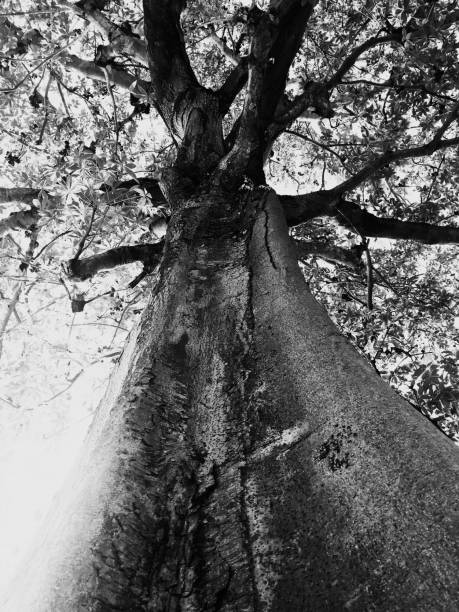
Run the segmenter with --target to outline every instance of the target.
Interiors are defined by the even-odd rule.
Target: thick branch
[[[333,196],[333,191],[328,191],[320,191],[298,196],[278,196],[282,204],[288,225],[292,227],[321,216],[335,217],[339,223],[352,231],[368,237],[378,237],[396,239],[408,239],[430,244],[459,244],[459,228],[452,226],[442,226],[419,222],[403,221],[391,218],[380,218],[364,210],[354,203],[348,201],[340,200]]]
[[[243,109],[237,124],[237,135],[234,139],[231,151],[220,166],[235,176],[244,171],[254,182],[264,182],[263,167],[265,154],[271,143],[271,137],[268,130],[283,94],[290,66],[300,46],[305,27],[314,7],[315,2],[307,0],[271,0],[268,12],[262,11],[255,4],[249,12],[247,28],[250,35],[250,46],[247,60],[248,70],[248,83]],[[243,65],[239,64],[219,93],[223,101],[222,105],[224,110],[231,101],[231,93],[237,93],[239,86],[244,83]]]
[[[318,191],[303,195],[295,196],[278,196],[282,204],[288,225],[292,227],[308,221],[320,216],[329,216],[334,214],[334,206],[338,200],[333,198],[328,191]]]
[[[459,227],[433,225],[428,223],[403,221],[391,218],[384,218],[378,217],[364,210],[354,203],[347,201],[341,201],[335,208],[335,216],[338,222],[352,231],[356,231],[368,237],[380,237],[394,239],[406,239],[418,241],[427,244],[459,244]]]
[[[66,60],[66,67],[69,67],[84,76],[99,81],[106,82],[106,77],[105,70],[106,70],[113,85],[117,85],[123,89],[130,90],[137,98],[144,98],[150,87],[148,82],[140,80],[126,72],[109,66],[104,70],[103,68],[88,60],[83,60],[72,54],[67,54],[64,56]],[[134,87],[132,85],[136,83]]]
[[[206,173],[218,163],[224,153],[223,130],[218,97],[215,93],[201,86],[197,80],[186,52],[183,34],[180,24],[180,15],[186,4],[185,0],[144,0],[145,32],[148,43],[149,64],[152,80],[151,87],[152,97],[159,112],[178,144],[177,157],[177,165],[182,172],[195,179]]]
[[[40,194],[40,190],[32,188],[6,188],[0,187],[0,204],[14,202],[31,204],[34,199],[38,199]]]
[[[217,92],[220,99],[220,109],[223,115],[227,113],[231,105],[236,97],[242,89],[247,81],[248,73],[248,57],[242,57],[238,64],[230,73],[219,91]]]
[[[180,24],[180,15],[186,4],[184,0],[176,0],[169,2],[165,0],[144,0],[145,35],[147,40],[150,71],[152,79],[152,92],[155,100],[165,118],[169,127],[173,132],[177,132],[177,127],[174,123],[175,108],[187,91],[201,88],[192,69],[186,52],[182,30]],[[183,132],[179,136],[183,136]]]
[[[144,266],[151,269],[158,263],[162,254],[163,246],[162,242],[151,244],[146,244],[118,247],[86,258],[69,260],[62,265],[65,272],[70,278],[78,280],[85,280],[92,277],[102,270],[107,270],[122,265],[139,261],[143,262]]]
[[[312,13],[315,1],[285,0],[281,2],[271,1],[270,6],[269,18],[260,11],[252,10],[252,17],[257,23],[252,33],[252,42],[249,57],[237,61],[237,57],[233,54],[230,60],[235,67],[222,87],[219,92],[224,107],[227,109],[247,80],[250,64],[252,74],[256,68],[263,76],[259,84],[261,88],[261,95],[257,96],[252,92],[252,98],[259,97],[261,105],[260,116],[264,118],[266,125],[270,120],[284,91],[288,73],[292,62],[300,46],[305,28],[309,18]]]
[[[279,21],[277,34],[269,54],[269,60],[265,76],[260,111],[260,119],[265,127],[269,124],[284,92],[290,67],[300,47],[305,29],[313,10],[315,2],[309,1],[283,1],[279,5],[275,13]],[[275,2],[271,2],[271,8],[274,9]]]

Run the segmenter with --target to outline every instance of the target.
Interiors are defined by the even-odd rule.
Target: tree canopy
[[[156,178],[175,156],[185,135],[175,115],[166,116],[152,100],[180,97],[181,79],[193,85],[196,96],[214,96],[224,115],[223,148],[233,146],[250,114],[245,96],[246,80],[258,78],[251,62],[258,50],[248,48],[253,29],[266,27],[266,37],[281,32],[270,51],[270,77],[254,101],[266,121],[263,149],[255,153],[265,159],[265,179],[280,193],[308,282],[340,327],[388,381],[450,436],[457,436],[457,329],[458,157],[457,8],[455,2],[360,1],[304,3],[308,21],[304,36],[298,15],[292,19],[288,2],[188,2],[185,13],[181,2],[172,2],[160,20],[161,34],[169,49],[171,64],[147,55],[142,2],[7,0],[0,15],[1,139],[0,225],[2,318],[0,324],[3,384],[2,409],[16,413],[39,401],[60,397],[87,366],[100,359],[115,359],[126,330],[143,307],[143,279],[154,273],[170,211]],[[63,370],[62,364],[72,358],[64,342],[42,349],[44,330],[67,315],[65,325],[93,325],[78,346],[80,363]],[[26,371],[35,381],[47,379],[47,367],[35,356],[44,349],[57,377],[42,392],[20,384]],[[169,80],[174,62],[179,64],[180,79]],[[94,345],[94,329],[108,331]],[[149,19],[147,2],[147,32],[157,22]],[[261,26],[269,4],[269,23]],[[181,32],[175,30],[181,12]],[[116,266],[136,262],[133,268]]]

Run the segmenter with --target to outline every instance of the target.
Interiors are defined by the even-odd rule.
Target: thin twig
[[[115,138],[115,157],[119,158],[118,150],[119,144],[119,130],[118,123],[117,108],[110,80],[109,73],[106,67],[104,66],[101,68],[104,72],[106,81],[107,88],[110,95],[112,101],[113,111],[113,115]]]
[[[367,304],[368,310],[372,310],[374,306],[373,305],[373,288],[374,284],[373,271],[373,266],[368,246],[369,243],[367,238],[352,222],[342,211],[337,205],[336,209],[339,214],[347,221],[352,228],[353,226],[355,232],[359,234],[362,240],[362,246],[364,250],[366,257],[367,264],[366,268],[367,274]]]
[[[22,85],[30,76],[32,74],[42,66],[60,54],[68,49],[68,47],[60,48],[56,51],[51,54],[44,59],[38,64],[22,79],[13,87],[11,88],[0,89],[0,93],[12,93]]]
[[[54,237],[53,239],[40,249],[40,251],[31,259],[35,260],[52,244],[56,241],[63,236],[68,234],[72,232],[72,230],[67,230],[63,232]]]
[[[58,91],[68,118],[70,119],[71,117],[71,115],[69,111],[68,106],[63,93],[62,88],[61,82],[58,80],[56,80]]]
[[[85,244],[90,232],[91,231],[95,216],[97,209],[97,208],[96,204],[93,208],[92,215],[91,213],[91,218],[86,231],[80,240],[78,248],[74,258],[72,259],[77,260],[78,260],[85,248]]]
[[[42,143],[44,133],[48,120],[49,111],[48,110],[49,103],[48,96],[51,83],[52,79],[51,73],[48,73],[48,79],[45,90],[43,99],[44,113],[44,118],[38,139],[37,138],[36,144],[39,145]]]

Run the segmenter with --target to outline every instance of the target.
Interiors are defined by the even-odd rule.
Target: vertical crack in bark
[[[269,192],[264,196],[262,202],[262,211],[263,209],[265,219],[264,224],[264,240],[266,248],[269,258],[271,264],[273,268],[277,270],[277,266],[269,243],[269,214],[267,208],[267,204],[268,198]]]

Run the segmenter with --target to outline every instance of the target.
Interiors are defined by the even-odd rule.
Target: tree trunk
[[[309,292],[298,267],[279,201],[268,189],[229,194],[204,194],[188,202],[171,220],[160,276],[137,332],[133,333],[91,429],[79,467],[49,522],[49,533],[29,563],[31,577],[23,574],[13,600],[2,607],[3,612],[146,611],[253,611],[294,612],[340,610],[455,610],[458,602],[453,487],[459,461],[453,444],[390,389],[338,331]]]

